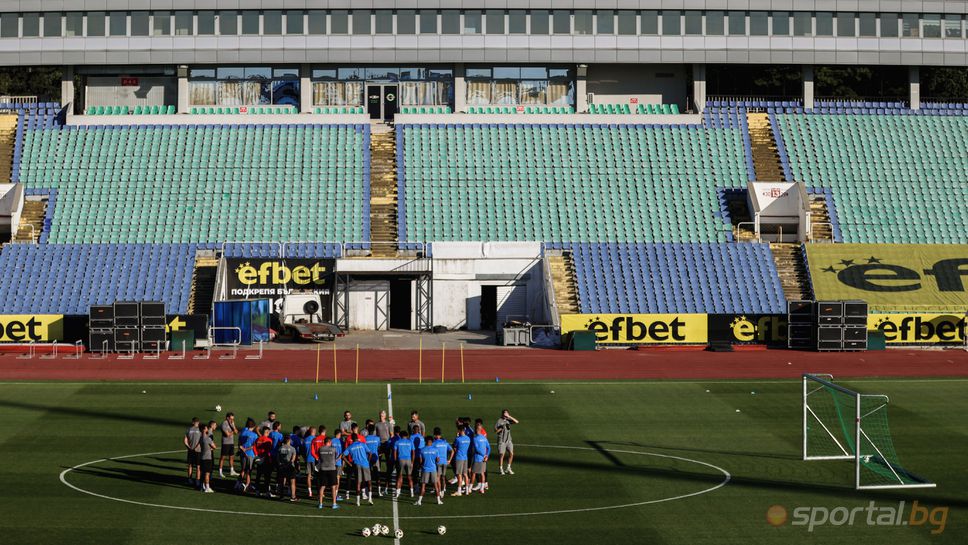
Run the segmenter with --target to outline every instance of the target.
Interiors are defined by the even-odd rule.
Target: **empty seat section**
[[[29,188],[56,189],[57,201],[48,239],[49,243],[185,243],[232,241],[365,241],[365,194],[369,177],[369,128],[359,125],[194,125],[190,126],[152,126],[41,128],[25,130],[19,180]]]
[[[811,186],[831,189],[844,242],[892,243],[968,243],[968,144],[968,116],[825,114],[785,114],[777,116],[793,176]]]
[[[85,315],[93,304],[110,304],[118,300],[148,300],[165,302],[168,313],[185,313],[187,309],[193,271],[196,246],[189,244],[87,244],[71,245],[49,244],[8,244],[0,251],[0,314],[41,313]]]
[[[719,214],[717,187],[742,187],[747,180],[742,131],[738,128],[712,128],[696,125],[518,124],[414,125],[397,127],[403,132],[400,163],[402,240],[415,242],[469,240],[618,241],[680,241],[713,242],[726,241],[728,229]]]
[[[784,314],[786,310],[784,294],[768,244],[682,243],[579,243],[570,245],[575,266],[581,313],[749,313]]]

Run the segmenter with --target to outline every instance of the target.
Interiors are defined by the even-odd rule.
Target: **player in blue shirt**
[[[335,428],[331,446],[335,447],[336,453],[337,483],[336,485],[337,495],[334,501],[340,501],[339,492],[339,487],[341,479],[343,466],[343,450],[342,432],[339,428]]]
[[[420,506],[427,487],[428,482],[433,484],[433,485],[438,504],[442,504],[439,482],[437,478],[437,468],[443,461],[439,454],[439,450],[433,445],[434,437],[428,436],[424,447],[419,452],[422,472],[421,477],[421,490],[415,505]]]
[[[486,488],[486,463],[490,454],[490,445],[488,440],[482,423],[477,423],[477,432],[473,438],[472,443],[474,451],[471,484],[471,491],[475,491],[479,490],[483,494]],[[480,476],[480,483],[475,485],[478,476]]]
[[[439,461],[437,469],[438,493],[442,496],[446,491],[446,484],[445,477],[446,469],[453,457],[453,449],[449,443],[442,438],[442,433],[440,427],[435,427],[433,438],[431,445],[437,449],[439,457]]]
[[[255,423],[252,419],[248,419],[245,428],[239,435],[239,448],[243,455],[241,472],[236,485],[236,489],[243,492],[247,491],[251,485],[251,473],[254,468],[255,456],[254,448],[258,435],[255,431]]]
[[[349,445],[344,454],[344,458],[348,464],[356,468],[356,476],[357,504],[359,506],[361,497],[367,499],[369,504],[373,504],[372,497],[370,493],[371,469],[369,461],[369,453],[365,442],[361,442],[357,441]]]
[[[411,437],[414,447],[415,458],[417,458],[421,449],[425,447],[425,440],[423,435],[416,434],[412,433]],[[419,484],[420,476],[420,463],[414,463],[413,472],[413,477]]]
[[[316,437],[317,432],[317,428],[310,426],[301,442],[301,448],[299,449],[303,454],[307,465],[306,476],[306,481],[309,497],[313,498],[313,490],[312,479],[316,460],[312,448],[313,441]]]
[[[397,473],[398,475],[396,485],[395,497],[399,497],[404,476],[408,479],[411,497],[414,497],[413,480],[412,476],[413,468],[413,463],[414,443],[410,440],[408,432],[405,429],[399,432],[398,439],[394,442],[393,451],[393,455],[396,462]]]
[[[369,457],[369,462],[373,475],[373,480],[377,482],[378,494],[381,498],[383,495],[380,485],[379,457],[380,445],[380,439],[374,427],[371,423],[368,427],[368,434],[365,438],[365,444]]]
[[[466,489],[467,494],[470,494],[470,478],[468,472],[468,458],[471,445],[471,438],[466,435],[464,426],[458,426],[457,431],[458,434],[454,441],[453,447],[454,451],[453,459],[455,475],[457,479],[457,491],[452,495],[457,496],[463,495],[462,490]]]

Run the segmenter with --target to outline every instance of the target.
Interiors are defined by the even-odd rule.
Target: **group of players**
[[[417,411],[413,411],[404,429],[380,410],[377,420],[367,419],[361,428],[346,410],[339,426],[330,432],[326,426],[293,426],[291,433],[285,435],[275,412],[270,411],[264,421],[258,424],[249,417],[240,432],[230,411],[220,425],[214,420],[202,425],[196,417],[186,432],[183,442],[187,450],[189,483],[205,493],[212,493],[211,476],[214,467],[215,435],[218,429],[222,435],[218,469],[219,476],[226,479],[225,468],[227,462],[230,477],[238,477],[234,489],[242,494],[253,492],[265,498],[288,497],[291,502],[298,502],[297,489],[303,478],[310,498],[317,497],[320,510],[324,507],[326,494],[331,497],[331,509],[339,509],[338,502],[356,491],[356,504],[373,503],[373,485],[378,496],[391,495],[399,499],[404,481],[408,484],[411,498],[416,497],[415,505],[420,505],[429,488],[441,505],[448,484],[457,485],[452,497],[487,491],[487,464],[492,450],[483,419],[457,418],[455,422],[455,439],[445,440],[439,426],[428,432]],[[495,425],[501,475],[514,474],[511,465],[515,454],[510,429],[519,421],[504,410]],[[234,459],[237,452],[241,462],[240,472],[236,472]],[[452,470],[452,479],[446,480],[447,468]],[[415,482],[419,492],[415,495]]]

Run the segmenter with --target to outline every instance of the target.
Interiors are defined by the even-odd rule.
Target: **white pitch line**
[[[732,477],[728,471],[718,466],[698,460],[678,456],[639,451],[610,449],[596,449],[592,447],[521,444],[531,448],[560,449],[591,451],[604,450],[608,452],[664,458],[702,465],[719,471],[725,478],[714,486],[694,492],[675,496],[622,504],[594,507],[565,509],[548,511],[494,513],[487,514],[463,515],[407,516],[398,518],[408,520],[473,519],[496,518],[573,514],[630,508],[681,500],[715,491],[729,483]],[[183,449],[159,452],[135,454],[95,460],[76,465],[61,472],[60,481],[65,485],[81,493],[108,500],[146,507],[221,514],[272,517],[326,519],[359,519],[372,520],[374,515],[313,515],[293,513],[273,513],[201,508],[143,502],[114,497],[90,491],[72,484],[66,480],[66,475],[70,472],[83,467],[107,461],[183,452]]]
[[[396,533],[399,528],[399,515],[397,498],[389,481],[389,476],[392,472],[392,468],[388,467],[388,489],[391,496],[393,523],[394,541],[394,545],[400,545],[400,540],[396,535]],[[387,391],[388,417],[391,422],[394,421],[393,414],[393,408],[391,384],[387,382]]]

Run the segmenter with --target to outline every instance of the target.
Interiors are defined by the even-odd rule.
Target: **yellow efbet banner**
[[[0,315],[0,342],[43,342],[58,341],[63,339],[63,315]]]
[[[886,343],[964,343],[966,332],[966,317],[950,314],[870,314],[868,318],[868,331],[880,330],[884,334]]]
[[[568,314],[561,316],[561,327],[563,333],[574,331],[594,331],[599,344],[705,344],[708,339],[707,314]]]
[[[862,300],[868,302],[871,310],[919,312],[950,312],[963,314],[968,308],[968,245],[888,244],[807,244],[806,251],[811,279],[816,300]]]

